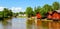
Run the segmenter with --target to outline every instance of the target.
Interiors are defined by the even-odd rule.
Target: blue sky
[[[14,12],[24,11],[26,9],[26,7],[31,6],[33,9],[35,6],[41,6],[42,7],[44,4],[48,4],[51,5],[53,2],[57,1],[58,2],[60,3],[60,0],[0,0],[0,7],[7,7],[7,8],[12,8],[13,9],[13,8],[16,8],[16,10],[13,10]],[[21,10],[19,10],[20,8]],[[18,9],[18,10],[17,10]]]

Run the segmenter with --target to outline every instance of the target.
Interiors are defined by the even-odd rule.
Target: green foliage
[[[3,18],[13,16],[13,12],[7,8],[4,8],[4,10],[0,12],[0,18],[2,15]]]
[[[13,16],[13,14],[12,10],[9,10],[8,13],[9,16]]]
[[[35,15],[37,12],[41,12],[39,13],[43,16],[49,11],[53,11],[52,6],[51,6],[47,4],[45,4],[42,8],[39,6],[34,8]]]
[[[19,14],[25,14],[27,12],[19,12]]]
[[[20,12],[20,14],[23,14],[23,12]]]
[[[1,10],[0,13],[0,18],[4,16],[1,14],[3,14]]]
[[[5,7],[3,11],[4,17],[12,16],[13,15],[12,11],[6,8]]]
[[[31,7],[27,7],[26,12],[27,15],[34,14],[32,15],[36,15],[37,12],[41,12],[39,13],[43,16],[45,16],[46,13],[50,11],[58,10],[60,7],[59,3],[57,2],[55,2],[51,5],[46,4],[42,7],[39,6],[34,8],[34,12],[33,9]]]
[[[41,8],[40,6],[36,7],[34,9],[36,13],[39,12],[40,12]]]
[[[33,12],[33,9],[31,7],[27,7],[26,10],[26,14],[29,16],[31,16]]]
[[[42,9],[44,10],[42,11],[43,13],[47,13],[49,11],[53,11],[52,6],[51,6],[47,4],[45,4]],[[45,12],[43,12],[43,11],[44,11]]]
[[[58,2],[54,2],[53,5],[52,5],[54,10],[58,10],[59,8],[60,7]]]
[[[59,4],[59,10],[60,8],[60,2]]]

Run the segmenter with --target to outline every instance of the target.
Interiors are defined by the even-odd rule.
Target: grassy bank
[[[26,18],[26,16],[17,16],[17,18]]]

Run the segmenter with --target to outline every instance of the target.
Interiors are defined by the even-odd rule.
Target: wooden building
[[[60,10],[54,10],[56,11],[49,12],[47,16],[48,19],[55,20],[60,20]]]

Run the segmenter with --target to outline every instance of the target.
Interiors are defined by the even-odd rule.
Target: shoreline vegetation
[[[56,11],[54,10],[59,10],[60,8],[60,3],[58,2],[53,2],[52,5],[46,4],[42,7],[38,6],[33,8],[31,7],[27,7],[25,12],[20,12],[16,13],[12,12],[13,11],[8,8],[4,8],[3,11],[0,11],[0,20],[3,20],[5,18],[10,18],[12,16],[13,17],[24,18],[29,17],[27,18],[32,17],[32,14],[35,18],[37,12],[39,12],[43,18],[47,16],[45,15],[49,12]],[[18,16],[20,15],[27,15],[25,16]]]
[[[33,16],[31,15],[36,16],[36,14],[38,11],[41,15],[43,19],[47,18],[48,13],[47,15],[48,12],[53,12],[57,10],[60,10],[60,3],[58,2],[53,2],[52,5],[46,4],[42,7],[38,6],[34,7],[35,8],[29,7],[26,8],[26,13],[28,17],[32,17]]]

